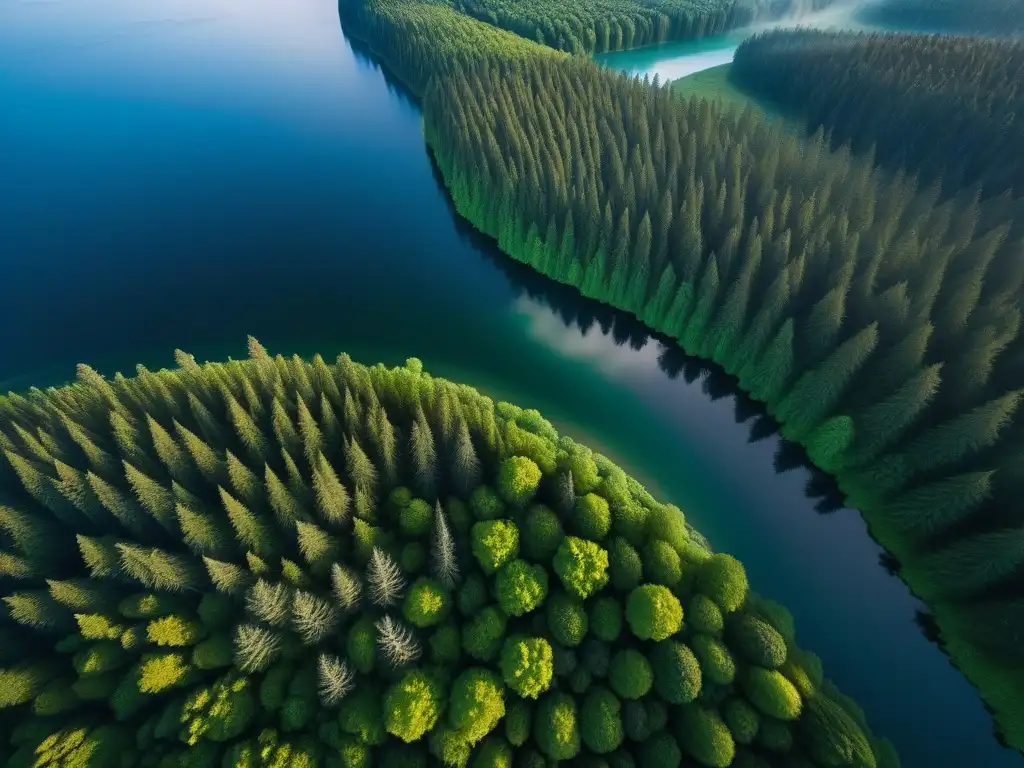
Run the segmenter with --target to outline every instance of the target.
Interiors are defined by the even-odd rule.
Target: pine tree
[[[126,493],[90,472],[87,477],[90,489],[105,509],[109,512],[124,531],[129,532],[140,541],[144,542],[153,540],[156,532],[151,519],[144,512]],[[177,525],[176,520],[168,524],[172,526],[172,531],[177,532]],[[116,529],[116,526],[104,526],[108,530]]]
[[[362,590],[362,584],[358,575],[351,569],[336,562],[331,565],[331,580],[333,593],[339,605],[343,611],[352,612],[358,607]]]
[[[226,470],[223,460],[200,438],[175,420],[175,427],[189,454],[202,476],[211,484],[219,484],[222,478],[226,478]]]
[[[941,379],[942,363],[938,363],[922,370],[912,377],[898,390],[889,397],[856,413],[854,417],[857,427],[857,434],[848,456],[848,465],[864,464],[878,457],[881,452],[893,445],[916,423],[938,390]]]
[[[356,687],[356,675],[347,664],[335,655],[321,654],[317,659],[318,693],[322,704],[327,707],[335,707]]]
[[[340,545],[338,541],[313,523],[298,521],[296,525],[297,535],[297,541],[300,553],[311,567],[311,572],[316,575],[325,575],[329,572],[331,564],[340,556]]]
[[[229,551],[231,536],[227,533],[216,523],[212,517],[201,510],[194,510],[180,503],[176,507],[179,523],[184,541],[195,554],[202,555],[214,555],[223,554]]]
[[[189,390],[187,397],[192,414],[207,444],[219,451],[224,450],[228,444],[228,438],[222,426],[195,392]],[[201,373],[199,373],[199,382],[196,386],[197,391],[202,392],[206,389],[202,386]]]
[[[421,410],[417,410],[416,418],[412,425],[411,432],[410,448],[415,480],[414,486],[418,496],[428,499],[435,499],[437,495],[436,485],[437,479],[437,456],[432,432]]]
[[[774,414],[784,425],[783,434],[791,439],[800,440],[808,434],[839,404],[841,396],[853,377],[864,365],[873,352],[877,344],[878,333],[877,324],[873,324],[863,329],[840,346],[822,362],[802,375],[797,381],[790,392],[778,405]]]
[[[119,572],[120,564],[120,557],[116,548],[117,540],[112,537],[90,537],[79,534],[76,538],[84,565],[94,579],[101,579],[115,576]]]
[[[996,444],[1001,433],[1010,423],[1019,403],[1024,390],[1017,390],[1006,394],[926,431],[908,445],[904,452],[908,473],[920,474],[950,465],[972,453],[978,453]]]
[[[197,482],[197,473],[186,452],[156,420],[147,415],[147,422],[155,451],[172,478],[185,485],[190,485]]]
[[[439,501],[435,503],[435,527],[432,551],[432,570],[439,582],[450,589],[454,587],[459,577],[458,561],[455,542],[448,525],[445,513]]]
[[[395,667],[403,666],[417,660],[421,654],[421,649],[415,635],[411,629],[401,622],[386,614],[374,624],[377,631],[377,642],[383,656]]]
[[[277,549],[274,544],[271,531],[260,518],[232,496],[221,486],[219,492],[222,503],[239,545],[244,549],[249,550],[263,557],[272,558],[276,553]]]
[[[172,532],[177,530],[175,519],[176,515],[173,498],[170,492],[154,480],[125,462],[123,466],[125,475],[137,499],[144,509],[164,528]]]
[[[401,596],[405,586],[405,582],[401,570],[391,557],[378,547],[374,546],[367,569],[366,577],[370,599],[374,604],[384,607],[394,604]]]
[[[265,465],[265,480],[267,497],[278,521],[286,530],[294,526],[297,521],[308,519],[300,504],[272,470],[270,466]]]
[[[252,624],[238,625],[234,636],[235,662],[239,669],[246,673],[254,673],[266,671],[279,656],[282,648],[281,636],[269,629]]]
[[[911,536],[921,538],[938,533],[969,518],[990,497],[993,471],[965,473],[930,483],[901,494],[889,501],[885,507],[886,521],[904,531]]]
[[[264,497],[263,483],[259,480],[258,476],[228,450],[226,454],[226,471],[236,495],[243,503],[251,505],[260,503]]]
[[[394,428],[389,420],[384,407],[378,406],[371,412],[369,427],[369,433],[386,487],[393,487],[399,484],[398,469],[397,441]]]
[[[309,645],[315,645],[323,640],[334,631],[338,618],[337,613],[327,601],[311,593],[300,590],[295,593],[292,605],[292,625],[304,644]]]
[[[272,404],[272,426],[277,443],[293,456],[302,456],[302,442],[287,411],[279,399],[275,398]]]
[[[304,454],[308,463],[312,467],[317,457],[322,451],[324,447],[324,439],[317,422],[309,410],[304,399],[300,396],[297,401],[299,431],[301,436]]]
[[[288,623],[291,617],[294,590],[288,584],[280,583],[272,583],[260,578],[249,589],[246,594],[245,605],[247,613],[260,621],[275,627],[283,627]]]
[[[1024,565],[1024,528],[1008,528],[1008,529],[977,534],[960,540],[942,549],[918,557],[906,565],[907,576],[921,597],[929,601],[946,600],[965,600],[976,597],[1010,580]]]
[[[746,386],[753,397],[768,404],[771,412],[771,406],[784,391],[793,374],[793,319],[788,317],[768,345],[748,377]]]
[[[350,501],[349,496],[345,488],[341,483],[329,462],[320,453],[313,470],[313,484],[316,500],[317,509],[324,521],[334,526],[340,526],[348,520],[350,513]]]
[[[120,542],[115,545],[120,557],[121,570],[125,575],[147,587],[173,592],[184,590],[191,591],[199,589],[201,582],[197,570],[191,561],[183,556],[174,554],[158,548],[145,548],[132,544]]]
[[[210,579],[217,591],[230,595],[240,595],[248,589],[251,578],[248,572],[243,568],[233,563],[218,560],[204,556],[203,561]]]
[[[481,466],[471,439],[467,424],[464,420],[460,420],[457,438],[452,458],[451,469],[452,484],[458,494],[465,498],[481,483]]]
[[[252,417],[226,389],[223,394],[230,418],[240,441],[247,450],[252,461],[263,464],[269,457],[269,445],[267,440]]]
[[[346,449],[346,472],[357,492],[362,492],[366,494],[372,499],[376,493],[378,476],[376,468],[354,438],[348,442]]]

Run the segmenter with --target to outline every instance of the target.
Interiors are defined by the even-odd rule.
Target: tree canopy
[[[0,399],[2,594],[9,615],[0,626],[0,752],[7,766],[215,768],[393,765],[508,765],[514,749],[555,761],[605,755],[619,763],[645,762],[650,739],[662,754],[689,754],[700,760],[738,753],[723,706],[795,721],[790,758],[806,754],[830,767],[841,744],[856,743],[865,767],[889,749],[824,693],[807,689],[800,666],[779,661],[800,651],[761,619],[739,564],[730,560],[734,581],[742,574],[743,593],[722,589],[718,575],[676,587],[678,597],[661,584],[624,588],[603,575],[613,531],[602,525],[570,537],[557,529],[515,556],[520,527],[533,538],[538,510],[562,509],[556,523],[571,526],[577,510],[561,503],[557,479],[585,449],[559,434],[538,413],[495,402],[468,387],[429,376],[416,359],[399,368],[364,367],[342,354],[334,364],[270,355],[253,339],[250,360],[187,366],[108,381],[84,365],[74,385]],[[741,630],[724,635],[750,663],[738,680],[703,680],[694,648],[726,646],[681,623],[680,600],[691,604],[699,597],[719,603]],[[677,511],[628,479],[623,492],[652,519],[679,516],[674,540],[705,551]],[[472,496],[510,478],[519,507],[496,519],[472,519]],[[622,469],[596,456],[594,487],[616,523]],[[433,442],[435,481],[425,499],[412,490],[423,471],[412,434],[418,425]],[[671,622],[635,596],[648,593],[677,610]],[[667,527],[664,520],[636,534],[640,551]],[[554,462],[546,472],[519,451],[525,445]],[[451,467],[480,469],[475,488]],[[117,434],[127,428],[137,436],[129,446]],[[408,557],[412,545],[429,551],[429,556]],[[663,731],[681,718],[696,725]],[[755,760],[758,747],[740,745]],[[548,591],[561,578],[567,590]]]

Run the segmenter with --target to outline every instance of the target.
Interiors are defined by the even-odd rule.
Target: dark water
[[[425,152],[418,108],[345,40],[330,0],[253,0],[243,5],[219,0],[87,0],[0,2],[0,389],[57,383],[73,375],[73,364],[83,360],[106,372],[171,364],[175,346],[205,358],[244,355],[246,334],[254,334],[273,352],[334,355],[343,349],[365,362],[397,363],[415,354],[432,370],[543,412],[558,425],[619,461],[660,496],[676,502],[716,547],[741,557],[759,591],[788,605],[796,617],[800,642],[823,656],[827,674],[865,707],[875,730],[892,738],[910,768],[1020,765],[993,740],[989,718],[971,689],[913,623],[920,605],[879,564],[879,551],[856,512],[819,515],[805,492],[807,470],[776,473],[777,438],[750,443],[755,410],[735,400],[717,378],[688,380],[701,372],[623,319],[509,264],[456,220]]]

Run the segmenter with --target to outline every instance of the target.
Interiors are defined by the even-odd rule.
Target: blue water
[[[59,383],[83,360],[107,373],[171,364],[176,346],[205,358],[244,355],[246,333],[256,335],[272,352],[334,355],[343,349],[365,362],[397,363],[415,354],[431,369],[545,413],[559,426],[605,452],[682,509],[716,547],[741,557],[757,590],[788,605],[796,617],[800,642],[823,656],[827,674],[865,707],[875,731],[893,738],[909,768],[1019,765],[1019,759],[997,746],[977,695],[912,623],[919,604],[878,565],[879,551],[855,511],[819,516],[804,492],[807,471],[775,472],[776,438],[750,443],[750,421],[738,425],[732,395],[712,400],[700,383],[669,377],[658,363],[664,349],[621,318],[516,269],[459,224],[424,151],[419,109],[345,40],[330,0],[178,0],[0,0],[0,389]]]

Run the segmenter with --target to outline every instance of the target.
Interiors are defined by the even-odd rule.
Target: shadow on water
[[[834,479],[811,464],[803,447],[781,437],[779,426],[762,405],[740,390],[736,379],[715,365],[688,355],[668,336],[652,331],[631,315],[582,296],[576,289],[550,279],[500,252],[494,239],[481,233],[457,211],[431,152],[424,146],[429,157],[432,177],[445,203],[458,236],[503,275],[517,298],[526,298],[548,309],[564,326],[585,334],[596,328],[618,346],[640,351],[653,342],[659,350],[657,366],[667,379],[693,384],[699,381],[701,390],[710,401],[733,398],[733,417],[736,423],[748,427],[747,442],[752,444],[771,439],[778,440],[772,461],[775,474],[804,471],[807,479],[802,491],[818,514],[829,515],[846,509],[843,497]],[[348,41],[360,63],[381,73],[390,91],[406,103],[420,107],[420,100],[396,79],[366,45],[348,36]],[[916,600],[917,605],[905,621],[927,642],[941,649],[948,664],[955,667],[945,651],[934,616]],[[900,563],[894,556],[883,550],[877,556],[878,570],[899,582]],[[990,721],[991,733],[1001,746],[1008,747]],[[990,716],[993,710],[981,702]]]
[[[596,325],[619,346],[627,346],[638,351],[653,341],[661,347],[657,366],[670,379],[681,378],[690,384],[700,381],[702,390],[711,402],[731,397],[734,404],[734,418],[737,424],[750,424],[748,442],[753,443],[778,435],[780,426],[766,411],[764,405],[754,400],[739,388],[737,380],[718,366],[685,353],[674,339],[650,329],[632,315],[583,296],[576,289],[553,280],[502,253],[492,238],[483,234],[457,212],[435,161],[431,155],[431,167],[434,178],[444,196],[460,236],[504,274],[517,296],[525,296],[544,305],[558,316],[567,328],[574,327],[583,335]],[[774,459],[775,472],[780,473],[801,469],[810,474],[804,492],[819,513],[828,514],[845,508],[843,497],[833,477],[811,464],[803,447],[780,436]]]
[[[653,340],[662,346],[657,365],[669,379],[683,378],[687,383],[701,382],[701,390],[713,401],[732,396],[734,403],[734,417],[737,424],[749,424],[748,442],[752,443],[778,436],[778,445],[772,460],[776,475],[801,469],[809,475],[803,491],[818,514],[827,515],[846,509],[845,500],[834,478],[811,463],[803,446],[783,438],[779,433],[780,425],[767,413],[763,404],[753,399],[740,389],[736,379],[714,364],[686,354],[673,339],[663,334],[652,331],[631,315],[583,296],[576,289],[550,279],[501,252],[492,238],[481,233],[457,211],[444,183],[439,169],[431,153],[431,167],[434,178],[442,192],[460,237],[504,274],[517,296],[525,296],[542,304],[558,316],[567,328],[575,327],[583,335],[596,326],[617,345],[639,350]],[[946,651],[934,614],[922,607],[914,611],[911,622],[926,641],[940,648],[952,667],[956,666]],[[895,556],[884,550],[878,556],[879,569],[899,581],[901,565]],[[1010,749],[1003,736],[993,727],[992,732],[996,741],[1005,748]],[[995,714],[987,703],[981,702],[988,714]]]
[[[380,72],[390,93],[406,105],[418,108],[422,107],[421,100],[400,81],[374,52],[370,46],[348,31],[344,30],[345,37],[351,49],[358,64],[362,67]]]

